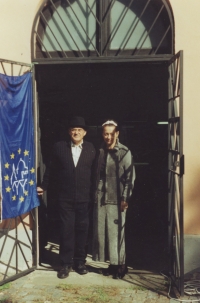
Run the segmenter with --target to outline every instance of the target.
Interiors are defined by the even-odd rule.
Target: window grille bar
[[[76,46],[82,57],[84,57],[84,56],[79,47],[78,46],[78,45],[70,32],[64,21],[58,11],[52,0],[49,1],[53,4],[52,5],[57,13],[60,19],[67,31],[73,41]]]
[[[16,261],[16,274],[18,274],[18,244],[17,246],[18,240],[18,223],[17,225],[18,221],[17,223],[17,218],[15,218],[15,232],[16,242],[15,240],[16,246],[16,251],[15,255]]]
[[[78,17],[73,8],[70,2],[68,1],[70,0],[66,0],[68,3],[70,7],[76,18],[82,29],[85,33],[91,44],[98,55],[99,57],[100,55],[97,49],[90,38],[87,32],[84,28]]]
[[[30,244],[31,244],[31,240],[28,233],[27,229],[21,216],[21,214],[19,217],[21,222],[23,226],[28,239],[29,239]]]
[[[8,270],[9,269],[13,254],[14,254],[14,250],[16,246],[16,241],[15,241],[11,252],[9,260],[7,266],[6,270],[4,274],[4,280],[6,276],[7,276]]]
[[[1,260],[2,253],[4,249],[5,244],[8,237],[8,233],[9,233],[12,220],[11,218],[9,221],[9,222],[5,237],[4,239],[0,253],[0,258]]]
[[[53,32],[46,19],[43,13],[41,11],[41,15],[46,24],[50,30],[54,38],[58,44],[61,49],[63,54],[64,54],[67,59],[68,56],[67,55],[60,44],[58,40]]]
[[[156,49],[154,54],[156,54],[159,48],[162,43],[168,32],[171,27],[170,24],[169,26],[165,32],[162,39],[161,40]]]
[[[152,24],[150,28],[146,34],[144,39],[140,47],[137,52],[137,56],[139,54],[142,48],[142,47],[144,44],[149,35],[153,28],[161,13],[164,8],[164,5],[163,5],[157,15]]]
[[[178,58],[177,61],[176,66],[174,63],[174,75],[175,73],[174,78],[173,89],[173,93],[180,94],[180,61]]]
[[[2,261],[0,261],[0,264],[4,265],[6,268],[8,265],[8,264]],[[15,267],[10,264],[9,268],[14,270],[17,268]],[[4,279],[0,281],[0,285],[2,285],[2,282]],[[13,281],[12,275],[11,278]],[[20,270],[19,270],[20,272],[22,271]]]
[[[96,39],[97,37],[96,44],[100,54],[100,57],[102,57],[102,50],[103,46],[102,45],[103,33],[102,18],[103,12],[103,8],[102,1],[98,1],[96,2],[97,4],[97,16],[99,17],[100,25],[97,29],[96,34],[97,34]]]
[[[176,193],[177,205],[176,203],[177,209],[177,213],[178,217],[177,218],[181,217],[180,216],[180,193],[179,180],[177,177],[175,180]],[[180,164],[180,159],[179,155],[175,155],[175,160],[176,158],[175,165],[176,165],[177,160]],[[178,233],[180,236],[180,227],[179,220],[177,221],[178,227]]]
[[[168,99],[168,102],[173,101],[171,100],[175,100],[175,99],[180,97],[180,95],[176,95]]]
[[[4,59],[0,58],[0,62],[3,63],[7,63],[17,65],[21,65],[31,68],[31,64],[21,62],[9,60]]]
[[[177,274],[179,278],[180,276],[180,258],[179,254],[180,248],[178,244],[178,238],[177,240],[178,235],[177,237],[177,230],[175,236],[176,238],[175,243],[176,241],[175,245],[176,253],[176,262],[177,260],[176,264],[177,268]]]
[[[176,176],[180,177],[180,174],[175,171],[176,170],[170,169],[168,171],[175,175],[178,175]]]
[[[168,152],[169,152],[176,155],[180,155],[180,151],[172,149],[169,149]]]
[[[89,9],[91,13],[94,17],[96,21],[99,25],[100,26],[101,26],[100,22],[96,16],[93,12],[89,4],[88,5],[88,0],[84,0]],[[115,0],[115,1],[116,1],[117,0]]]
[[[45,49],[46,52],[49,56],[49,58],[52,58],[50,54],[46,48],[43,42],[38,33],[38,32],[35,31],[36,37],[37,38],[39,39],[40,46],[41,44]]]
[[[30,268],[30,267],[27,260],[22,248],[21,247],[20,243],[18,241],[18,246],[20,250],[26,264],[28,269]]]
[[[18,239],[18,243],[19,243],[28,248],[30,248],[30,245],[27,244]],[[8,235],[8,238],[13,240],[17,239],[16,238],[10,235]]]
[[[105,19],[108,18],[109,14],[110,15],[112,7],[113,7],[116,1],[117,0],[111,0],[111,2],[109,4],[109,8],[105,14],[106,15],[102,16],[102,21],[104,22]]]
[[[19,76],[20,76],[22,72],[23,66],[21,64],[20,69],[18,75]]]
[[[1,60],[1,64],[4,74],[7,75],[6,71],[5,70],[3,62]]]
[[[179,201],[175,201],[175,216],[176,230],[176,236],[179,241],[178,236],[180,232],[179,219],[179,215],[178,204],[177,202]],[[178,247],[180,247],[180,246],[179,242],[180,243],[178,240],[177,245],[178,243]],[[176,177],[177,178],[178,178],[177,174]]]
[[[113,29],[113,30],[110,34],[108,38],[107,42],[104,48],[103,52],[105,52],[107,48],[108,44],[110,44],[113,40],[115,36],[118,31],[118,30],[122,23],[125,17],[128,12],[128,11],[134,0],[131,0],[129,4],[126,8],[126,10],[124,7],[124,13],[123,11],[119,19],[120,21],[115,29]]]
[[[137,21],[135,25],[131,31],[131,32],[128,37],[122,49],[120,51],[119,49],[118,55],[123,52],[130,39],[138,24],[141,18],[145,12],[147,8],[151,1],[152,0],[148,0],[144,8]]]

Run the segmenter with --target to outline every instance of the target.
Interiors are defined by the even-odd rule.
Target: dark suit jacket
[[[93,164],[95,156],[95,148],[91,143],[84,141],[82,147],[82,151],[78,162],[76,168],[74,165],[71,149],[71,142],[61,141],[55,144],[53,149],[53,153],[49,164],[46,169],[41,187],[45,190],[47,189],[51,172],[54,171],[53,167],[56,168],[56,178],[58,186],[58,192],[60,200],[83,202],[88,202],[91,200],[92,180],[92,176]]]

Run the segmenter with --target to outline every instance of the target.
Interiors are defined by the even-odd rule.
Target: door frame
[[[77,58],[73,59],[71,58],[67,59],[67,58],[59,60],[40,60],[37,62],[33,62],[33,65],[40,65],[69,64],[102,63],[117,63],[122,62],[139,63],[164,63],[168,66],[172,60],[178,56],[179,53],[183,54],[181,50],[178,54],[174,55],[168,55],[162,56],[164,55],[156,56],[137,56],[137,58],[133,57],[102,57],[96,58],[92,57],[88,58]],[[171,268],[169,263],[168,271],[169,275],[180,294],[183,295],[184,281],[184,272],[183,249],[183,211],[181,211],[180,226],[182,226],[181,239],[181,277],[178,277],[178,284],[177,281],[177,277],[171,272]],[[172,252],[170,248],[170,244],[169,245],[169,260],[172,260]],[[183,181],[181,184],[181,197],[183,197]],[[182,65],[183,59],[181,55],[181,63]],[[183,115],[183,111],[181,107],[181,115]],[[183,81],[181,76],[181,86]],[[181,160],[183,163],[183,156]],[[170,81],[168,85],[169,88]],[[35,110],[38,112],[38,109]],[[35,74],[35,68],[34,71]],[[182,128],[182,123],[181,126]],[[182,129],[181,132],[182,134]],[[169,232],[168,235],[169,237]]]

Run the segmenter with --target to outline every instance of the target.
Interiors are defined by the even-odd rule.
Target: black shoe
[[[114,278],[112,279],[120,279],[119,275],[117,274],[119,273],[114,273],[112,277]]]
[[[113,275],[113,274],[115,270],[115,266],[111,265],[109,265],[108,268],[106,268],[102,269],[102,274],[105,276]]]
[[[112,274],[111,273],[109,267],[108,268],[102,269],[102,273],[104,276],[108,276]]]
[[[128,272],[128,268],[126,264],[122,264],[124,265],[120,265],[118,269],[118,275],[119,279],[123,279],[123,278]]]
[[[85,266],[86,265],[81,263],[79,264],[75,267],[75,271],[79,274],[81,275],[89,273],[88,272],[87,267]]]
[[[69,275],[70,270],[71,272],[71,267],[69,266],[62,266],[62,267],[59,272],[58,271],[57,277],[61,279],[67,278]]]

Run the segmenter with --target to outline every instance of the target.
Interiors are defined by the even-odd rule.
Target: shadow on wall
[[[2,220],[2,222],[0,224],[0,229],[7,229],[11,230],[16,228],[17,227],[22,227],[23,229],[22,222],[28,229],[32,229],[33,225],[33,223],[31,217],[29,213],[25,213],[27,214],[24,214],[15,218],[8,219]]]
[[[184,271],[185,275],[189,275],[200,271],[200,256],[199,252],[200,248],[200,180],[200,171],[198,171],[190,177],[190,183],[191,185],[189,191],[185,193],[184,202]]]
[[[184,199],[184,209],[188,211],[184,211],[184,234],[199,234],[200,236],[200,215],[199,217],[200,211],[200,170],[193,174],[190,178],[190,184],[191,184],[190,188],[186,193]]]

